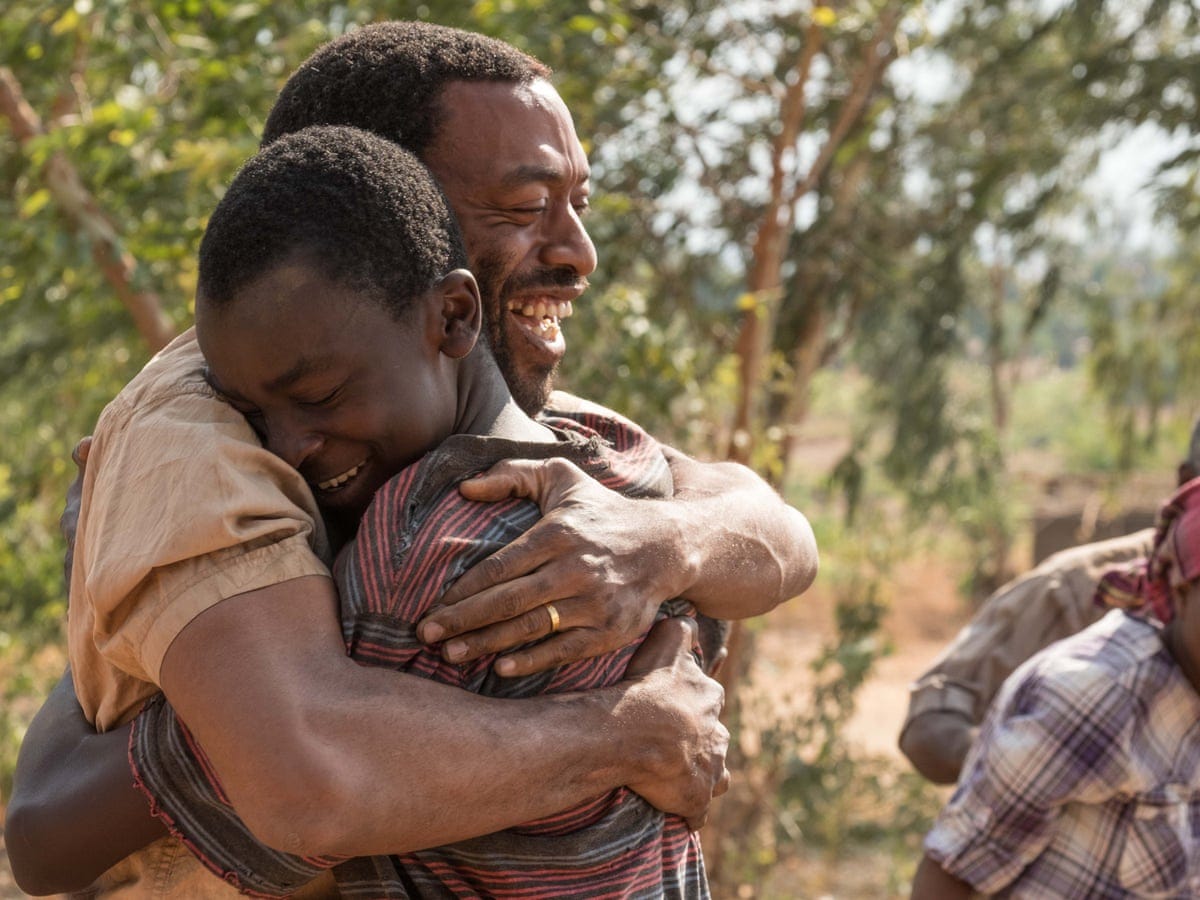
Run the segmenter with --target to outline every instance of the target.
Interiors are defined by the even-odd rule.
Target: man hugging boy
[[[532,526],[540,510],[525,499],[488,504],[464,500],[457,483],[503,458],[567,459],[608,487],[634,497],[667,496],[673,491],[667,462],[654,440],[626,419],[600,413],[531,419],[516,406],[488,347],[478,343],[483,313],[454,218],[433,179],[415,157],[390,142],[352,128],[320,127],[281,138],[245,165],[212,216],[200,250],[196,332],[212,385],[252,424],[266,446],[317,486],[323,510],[355,537],[334,565],[346,651],[363,665],[389,667],[492,696],[518,697],[602,687],[619,681],[636,645],[534,675],[505,679],[494,674],[491,657],[455,665],[416,638],[416,624],[455,577]],[[420,852],[347,860],[293,857],[260,845],[228,804],[202,750],[160,697],[137,720],[131,744],[135,773],[160,815],[210,869],[248,893],[286,893],[331,866],[343,896],[434,897],[707,897],[699,840],[681,817],[660,813],[626,787],[519,828]],[[662,614],[690,612],[688,603],[665,604]]]

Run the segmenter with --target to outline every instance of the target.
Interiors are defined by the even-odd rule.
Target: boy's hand
[[[526,533],[462,575],[419,625],[418,634],[427,643],[443,641],[442,654],[449,662],[465,662],[490,653],[501,653],[556,631],[562,633],[535,646],[499,658],[494,669],[502,676],[519,676],[594,656],[628,645],[648,630],[662,601],[678,595],[696,568],[686,557],[682,529],[669,501],[632,500],[599,484],[573,464],[560,458],[541,461],[515,460],[501,462],[481,476],[462,482],[460,492],[470,500],[495,501],[515,496],[536,501],[545,516]]]

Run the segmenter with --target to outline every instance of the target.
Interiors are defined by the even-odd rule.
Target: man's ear
[[[456,269],[443,276],[434,289],[440,304],[440,351],[450,358],[461,359],[471,351],[478,339],[482,325],[482,306],[478,286],[472,274],[467,269]]]

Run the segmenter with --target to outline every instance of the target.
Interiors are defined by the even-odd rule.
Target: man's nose
[[[586,277],[596,270],[597,257],[594,245],[578,213],[573,206],[568,205],[550,220],[548,233],[540,255],[542,265],[554,268],[570,267],[579,277]]]

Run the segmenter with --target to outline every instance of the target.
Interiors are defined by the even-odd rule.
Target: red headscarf
[[[1200,577],[1200,477],[1183,484],[1164,504],[1158,514],[1153,548],[1148,558],[1138,560],[1105,573],[1098,585],[1095,598],[1100,605],[1143,611],[1165,624],[1175,616],[1175,596],[1188,584]]]

